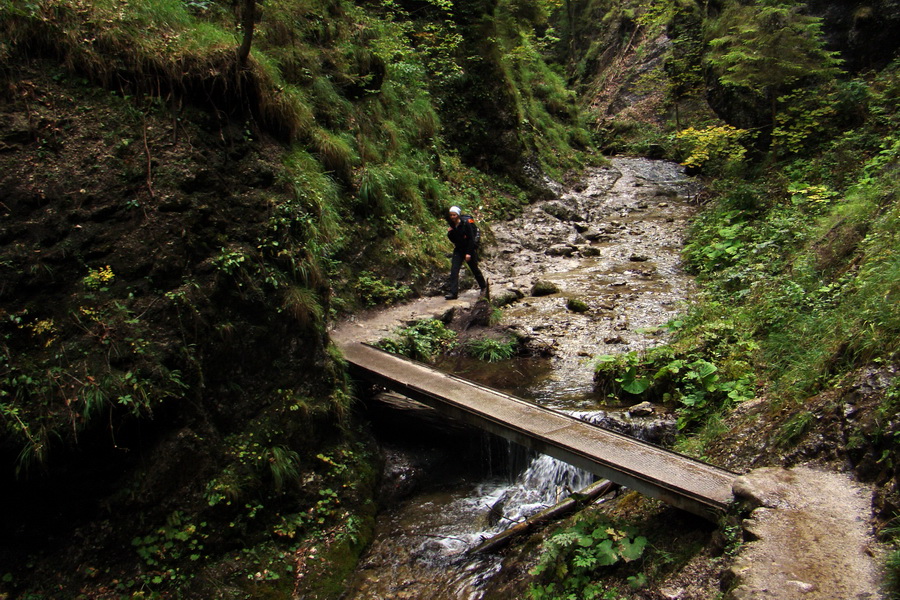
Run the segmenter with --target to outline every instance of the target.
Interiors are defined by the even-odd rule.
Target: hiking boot
[[[447,294],[443,297],[447,300],[453,300],[458,298],[458,295],[452,294]]]
[[[484,286],[480,288],[479,295],[481,297],[489,297],[489,281],[485,279],[485,284]]]

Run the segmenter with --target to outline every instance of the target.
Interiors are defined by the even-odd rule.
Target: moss
[[[578,298],[568,298],[566,305],[567,309],[573,312],[580,313],[588,312],[590,308],[586,302]]]
[[[559,293],[560,289],[555,283],[547,280],[540,280],[535,282],[531,291],[532,296],[545,296]]]

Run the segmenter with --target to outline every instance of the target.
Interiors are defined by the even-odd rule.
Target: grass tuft
[[[324,311],[316,293],[312,290],[308,288],[299,286],[289,286],[284,293],[282,304],[284,311],[303,327],[309,329],[321,325],[324,315]]]

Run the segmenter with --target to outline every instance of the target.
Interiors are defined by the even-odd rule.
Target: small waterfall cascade
[[[464,496],[457,499],[447,507],[447,514],[459,514],[463,520],[448,524],[434,531],[435,537],[420,543],[418,549],[422,557],[430,555],[428,559],[435,567],[452,565],[450,586],[455,592],[449,597],[476,600],[482,597],[481,586],[500,569],[500,558],[493,556],[469,556],[466,552],[485,540],[553,505],[566,498],[571,492],[580,490],[594,482],[596,478],[593,474],[546,455],[533,452],[508,442],[509,461],[513,464],[528,464],[513,477],[503,480],[497,479],[480,483]]]
[[[448,489],[439,489],[424,493],[390,511],[382,520],[386,533],[377,539],[356,578],[359,582],[347,600],[376,600],[386,597],[412,600],[481,599],[486,583],[501,569],[501,556],[483,554],[473,555],[469,551],[488,539],[565,499],[569,495],[585,488],[597,479],[595,475],[544,454],[540,454],[513,443],[494,439],[495,443],[489,443],[485,433],[484,458],[502,473]],[[662,432],[674,431],[674,423],[661,419],[632,419],[626,414],[615,411],[566,411],[577,418],[658,444]]]

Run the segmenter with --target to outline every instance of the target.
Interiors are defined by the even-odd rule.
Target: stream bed
[[[556,198],[532,205],[516,220],[493,224],[482,267],[491,282],[492,295],[512,293],[523,298],[504,308],[502,324],[548,357],[522,358],[491,365],[463,359],[446,360],[440,367],[481,383],[651,441],[663,442],[675,426],[670,416],[634,417],[620,400],[599,395],[594,389],[592,362],[596,356],[645,349],[664,342],[668,334],[664,325],[682,309],[691,292],[691,279],[680,269],[680,252],[687,223],[694,212],[695,184],[677,164],[645,159],[614,158],[610,166],[592,170],[571,189],[558,188]],[[481,599],[485,583],[501,568],[499,556],[471,556],[466,552],[488,537],[553,504],[594,481],[591,474],[485,434],[461,432],[442,437],[442,423],[412,425],[418,434],[402,441],[393,436],[401,429],[389,407],[382,420],[393,424],[379,433],[386,450],[386,478],[395,491],[382,499],[386,507],[378,519],[374,540],[352,578],[348,600],[410,599]],[[552,282],[560,291],[544,296],[530,295],[537,281]],[[584,302],[589,310],[575,313],[566,307],[572,297]],[[403,494],[404,485],[415,491]]]

